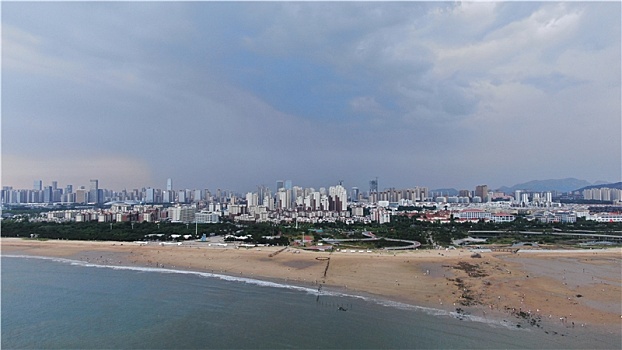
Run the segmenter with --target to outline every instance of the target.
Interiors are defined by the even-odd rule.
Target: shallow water
[[[564,336],[547,334],[538,329],[518,329],[512,324],[477,318],[460,320],[444,311],[329,291],[270,282],[205,273],[141,267],[102,266],[72,260],[15,256],[2,256],[2,348],[298,348],[604,348],[619,347],[617,339],[579,336],[568,334]]]

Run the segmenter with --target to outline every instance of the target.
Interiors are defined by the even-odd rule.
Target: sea
[[[1,263],[1,349],[403,349],[560,348],[620,348],[619,336],[602,336],[595,333],[547,332],[540,328],[517,327],[516,322],[475,317],[334,291],[191,271],[125,266],[104,266],[73,260],[12,255],[2,255]]]

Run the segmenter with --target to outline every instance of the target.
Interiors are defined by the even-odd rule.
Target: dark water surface
[[[198,348],[335,348],[343,349],[382,348],[416,349],[421,348],[607,348],[618,345],[615,339],[590,338],[569,335],[565,336],[545,334],[541,329],[515,329],[509,325],[487,321],[460,320],[439,310],[424,309],[406,305],[324,291],[318,296],[317,290],[253,280],[200,273],[136,267],[100,267],[77,261],[9,256],[2,256],[2,349],[27,348],[122,348],[129,349]],[[348,311],[338,311],[340,306]]]

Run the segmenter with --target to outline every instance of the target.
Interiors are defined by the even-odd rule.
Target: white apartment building
[[[203,211],[195,213],[195,219],[197,223],[218,223],[219,221],[219,215],[220,214],[209,211]]]
[[[194,222],[195,208],[192,206],[182,206],[178,205],[173,207],[168,208],[169,214],[168,216],[171,218],[171,222],[182,222],[187,223]]]

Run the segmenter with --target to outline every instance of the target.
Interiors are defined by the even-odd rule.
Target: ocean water
[[[516,328],[513,324],[474,318],[461,320],[446,312],[339,293],[240,278],[153,268],[99,266],[71,260],[2,255],[1,344],[2,349],[109,349],[113,348],[134,349],[213,349],[236,348],[252,349],[299,348],[375,349],[524,348],[610,348],[620,344],[610,338],[546,334],[540,329]]]

